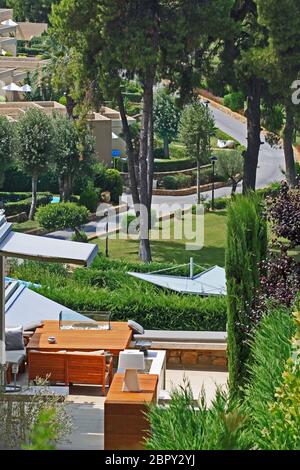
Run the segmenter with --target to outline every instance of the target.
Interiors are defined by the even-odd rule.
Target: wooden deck
[[[42,327],[38,328],[30,340],[27,346],[27,350],[52,351],[52,352],[61,350],[74,351],[89,351],[102,350],[109,351],[116,357],[120,352],[129,347],[132,336],[132,331],[128,326],[126,322],[111,322],[111,330],[59,330],[59,321],[45,321]],[[48,342],[48,336],[54,336],[57,341],[53,344]]]

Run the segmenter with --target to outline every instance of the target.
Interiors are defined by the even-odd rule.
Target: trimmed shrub
[[[75,229],[81,226],[87,222],[89,213],[86,207],[82,206],[79,206],[75,203],[68,202],[70,203],[64,203],[52,204],[38,209],[36,217],[40,226],[49,231],[61,230],[70,228]]]
[[[157,159],[163,159],[168,157],[165,157],[164,153],[164,149],[161,147],[157,147],[159,148],[155,148],[153,154],[154,154],[154,158]]]
[[[96,212],[98,203],[100,198],[99,193],[94,186],[90,183],[88,183],[86,189],[80,194],[79,203],[81,205],[86,207],[90,212],[94,213]]]
[[[14,193],[10,196],[14,199],[16,197],[15,201],[9,202],[4,202],[4,207],[6,216],[10,216],[15,215],[22,212],[29,214],[32,201],[31,196],[27,197],[22,197],[22,194],[26,196],[26,193]],[[39,193],[37,197],[37,207],[45,206],[49,204],[52,200],[53,195],[50,193],[45,193],[43,194]],[[0,194],[0,199],[2,199],[1,196]],[[18,194],[20,196],[18,199]]]
[[[192,177],[189,175],[183,175],[178,174],[180,175],[170,175],[163,177],[163,186],[167,189],[177,189],[190,187],[192,182]]]

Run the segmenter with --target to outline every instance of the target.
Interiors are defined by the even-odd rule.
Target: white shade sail
[[[179,293],[197,294],[205,296],[212,295],[226,295],[226,278],[225,269],[219,266],[215,266],[199,274],[192,277],[176,276],[151,273],[146,274],[140,273],[128,272],[128,274],[137,278],[151,283],[161,287],[170,289]]]
[[[2,90],[7,91],[22,91],[22,88],[15,83],[13,82],[7,85],[2,87]]]
[[[31,92],[32,90],[31,86],[27,84],[26,84],[21,87],[21,91],[27,93]]]
[[[18,24],[11,19],[7,19],[9,20],[5,20],[1,22],[2,25],[7,26],[17,26]]]

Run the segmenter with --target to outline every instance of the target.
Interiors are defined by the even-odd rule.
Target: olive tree
[[[60,114],[56,114],[53,119],[55,131],[56,145],[55,160],[54,165],[55,171],[58,177],[61,201],[66,202],[69,200],[72,193],[75,178],[79,174],[82,176],[88,173],[93,162],[94,146],[94,141],[89,128],[85,125],[80,125],[73,120]]]
[[[202,164],[209,163],[209,159],[211,152],[211,143],[210,141],[215,129],[215,122],[211,111],[203,104],[199,100],[195,100],[184,108],[181,116],[179,128],[180,138],[185,145],[191,157],[197,160],[197,201],[200,205],[200,168]]]
[[[216,171],[218,175],[229,180],[232,185],[232,190],[231,195],[233,196],[236,191],[238,183],[243,179],[243,171],[244,161],[242,156],[240,152],[236,150],[225,150],[218,153],[218,159],[216,163]]]
[[[38,178],[49,169],[53,161],[55,150],[55,134],[52,119],[39,109],[31,108],[21,117],[16,126],[16,130],[14,150],[14,154],[19,168],[32,178],[32,202],[29,215],[29,220],[33,220],[36,211]]]

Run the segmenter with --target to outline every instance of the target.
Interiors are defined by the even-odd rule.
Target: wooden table
[[[147,409],[147,404],[157,402],[157,392],[158,376],[155,374],[138,374],[141,392],[123,392],[122,389],[124,374],[116,373],[114,377],[104,404],[105,421],[104,446],[105,450],[135,450],[144,448],[144,439],[147,435],[149,430],[149,423],[144,413]]]
[[[28,350],[34,349],[41,351],[57,351],[61,350],[74,351],[93,351],[102,349],[110,352],[115,356],[119,355],[119,352],[129,347],[132,335],[132,331],[128,326],[126,322],[111,322],[111,330],[59,330],[59,321],[45,321],[42,327],[36,329],[27,346]],[[54,336],[56,339],[56,343],[52,344],[48,342],[48,336]]]

